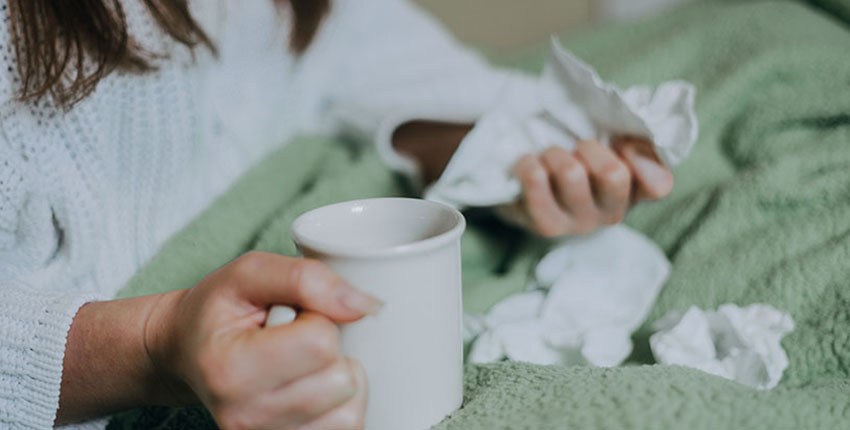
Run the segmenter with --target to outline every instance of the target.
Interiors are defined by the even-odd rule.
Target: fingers
[[[352,360],[352,364],[356,367],[355,375],[357,379],[357,392],[349,401],[336,409],[309,423],[301,428],[303,430],[333,430],[337,429],[356,430],[364,429],[364,414],[367,406],[368,398],[368,386],[365,372],[360,364]]]
[[[552,147],[539,156],[529,154],[520,159],[515,168],[515,174],[522,182],[524,194],[521,203],[531,227],[546,238],[569,234],[582,234],[590,232],[599,226],[614,224],[622,221],[634,199],[663,197],[671,191],[673,178],[669,170],[658,162],[651,145],[645,141],[634,139],[615,142],[615,150],[590,140],[579,142],[573,153],[558,147]]]
[[[592,181],[596,204],[603,217],[602,222],[607,224],[617,223],[623,219],[630,203],[632,178],[628,166],[609,148],[594,141],[583,141],[578,143],[575,155],[587,169]]]
[[[270,327],[246,333],[246,338],[241,353],[246,361],[252,363],[252,374],[257,384],[270,388],[274,388],[300,377],[308,375],[332,364],[339,356],[339,328],[331,321],[318,313],[304,311],[291,323],[286,325]]]
[[[359,364],[353,360],[340,357],[330,365],[314,373],[271,391],[250,393],[217,411],[216,416],[221,428],[267,429],[300,427],[306,423],[327,420],[326,416],[333,417],[341,415],[338,411],[347,410],[353,423],[355,419],[362,425],[365,402],[362,398],[365,391],[365,377]],[[336,428],[361,428],[359,427],[332,427]],[[330,421],[334,423],[344,421]]]
[[[614,146],[633,173],[637,186],[635,193],[635,200],[658,199],[664,197],[672,191],[674,180],[672,172],[659,161],[650,143],[644,140],[627,138],[615,141]]]
[[[364,316],[377,313],[383,304],[379,300],[351,286],[335,274],[326,266],[315,260],[290,258],[274,254],[254,251],[243,255],[226,266],[226,270],[231,274],[240,297],[259,307],[275,304],[297,305],[304,309],[316,311],[338,322],[348,322],[356,320]]]
[[[299,428],[340,429],[352,429],[361,422],[365,408],[365,376],[360,365],[352,359],[341,357],[330,366],[304,378],[299,379],[260,400],[270,408],[276,408],[282,423],[296,423],[302,425],[309,422],[314,422]],[[339,425],[332,427],[322,426],[316,427],[314,423],[334,424],[335,421]],[[340,418],[348,418],[351,422],[344,423]],[[355,407],[352,403],[363,404],[362,408]],[[344,426],[340,424],[350,424],[350,426]]]
[[[594,228],[596,224],[597,209],[593,197],[587,171],[582,163],[574,156],[564,149],[559,147],[552,147],[542,154],[541,159],[549,174],[551,183],[558,201],[562,209],[568,213],[571,219],[571,233],[583,234],[588,232]]]
[[[520,180],[523,186],[523,200],[531,221],[539,233],[546,237],[552,237],[564,234],[568,231],[569,220],[567,216],[557,203],[549,181],[549,174],[536,155],[527,155],[520,159],[515,168],[515,174]]]

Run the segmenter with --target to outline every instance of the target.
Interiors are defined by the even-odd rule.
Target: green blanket
[[[780,429],[846,428],[850,426],[850,249],[850,33],[842,21],[820,9],[788,1],[698,2],[651,20],[594,32],[567,44],[581,57],[595,65],[603,76],[622,85],[685,78],[697,85],[701,137],[691,158],[676,170],[677,185],[672,197],[634,209],[626,221],[658,242],[673,262],[672,275],[647,321],[651,322],[670,310],[683,310],[692,305],[710,308],[725,303],[766,302],[792,314],[798,328],[783,341],[791,362],[778,389],[762,392],[690,369],[650,364],[646,326],[636,333],[632,365],[610,369],[505,363],[467,366],[464,407],[445,420],[437,429],[710,429],[721,428]],[[120,293],[127,296],[191,286],[203,275],[252,247],[287,254],[295,252],[287,234],[289,222],[302,211],[330,202],[370,196],[407,194],[403,185],[381,166],[373,152],[355,144],[317,139],[299,139],[255,168],[203,215],[169,241]],[[465,307],[470,311],[482,311],[499,299],[522,288],[529,269],[546,244],[496,222],[485,213],[469,213],[470,229],[463,242]],[[121,414],[111,421],[111,428],[201,428],[214,426],[203,408],[148,408]],[[534,69],[541,65],[541,55],[533,55],[517,65]],[[840,7],[848,2],[822,0],[819,4]]]
[[[809,0],[809,3],[817,7],[822,9],[826,12],[832,14],[837,18],[842,20],[849,24],[850,24],[850,0]]]

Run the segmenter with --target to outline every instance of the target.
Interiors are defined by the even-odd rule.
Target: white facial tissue
[[[657,322],[653,328],[658,331],[650,337],[651,350],[659,363],[680,365],[694,368],[759,389],[770,389],[778,384],[788,363],[787,355],[781,345],[781,339],[793,330],[795,324],[789,315],[765,304],[753,304],[742,308],[731,304],[720,305],[717,311],[705,311],[693,306],[684,314],[672,312]]]
[[[469,357],[470,362],[491,362],[505,358],[539,364],[589,364],[599,366],[619,365],[632,351],[631,334],[645,319],[669,273],[669,263],[655,244],[627,227],[613,226],[586,237],[567,239],[542,259],[535,271],[536,290],[511,296],[494,306],[484,318],[467,317],[469,321],[480,321],[478,328],[481,333],[472,345]]]
[[[644,138],[652,143],[660,159],[672,167],[686,158],[697,138],[698,126],[693,108],[695,91],[691,84],[681,81],[665,82],[655,89],[642,85],[623,90],[604,82],[592,68],[569,53],[553,37],[551,59],[547,64],[537,87],[539,111],[528,117],[518,117],[500,109],[484,115],[462,142],[440,178],[426,193],[426,198],[458,206],[492,206],[512,202],[520,195],[521,186],[511,173],[514,165],[524,154],[541,152],[554,144],[572,150],[578,140],[596,139],[606,144],[610,137],[625,135]]]
[[[480,333],[470,348],[469,361],[484,362],[508,359],[544,364],[560,363],[610,366],[620,364],[632,350],[631,333],[645,318],[669,272],[669,262],[658,247],[640,234],[624,226],[614,226],[585,237],[566,239],[556,244],[536,269],[534,291],[510,297],[497,305],[484,318],[469,317],[465,325],[468,338]],[[685,158],[696,140],[697,122],[693,109],[695,91],[692,85],[682,81],[664,83],[656,89],[640,86],[623,91],[603,81],[593,69],[570,54],[553,39],[551,57],[536,88],[537,109],[521,114],[500,108],[484,115],[464,139],[439,180],[426,193],[426,198],[459,207],[503,205],[514,202],[521,194],[521,185],[511,172],[514,165],[524,154],[541,152],[554,144],[571,150],[579,140],[597,139],[606,145],[610,137],[625,135],[648,139],[664,163],[675,165]]]
[[[625,226],[614,226],[586,237],[566,239],[556,244],[537,266],[531,291],[511,296],[496,305],[486,316],[467,316],[465,335],[473,340],[468,359],[472,362],[487,362],[508,359],[543,364],[586,364],[609,366],[620,364],[632,351],[631,334],[644,321],[671,269],[665,255],[651,241]],[[480,119],[461,144],[440,179],[427,192],[425,197],[458,207],[503,205],[514,202],[521,194],[521,184],[512,174],[513,165],[525,154],[541,152],[554,144],[572,150],[578,140],[597,139],[603,143],[622,134],[651,140],[660,159],[672,167],[685,159],[696,139],[698,126],[693,107],[695,89],[683,81],[666,82],[654,89],[642,85],[622,90],[601,80],[598,73],[562,48],[553,38],[552,55],[538,84],[539,111],[525,117],[500,108]],[[789,316],[763,304],[742,308],[724,304],[717,312],[704,312],[696,308],[663,319],[651,339],[651,349],[660,363],[688,365],[762,389],[776,386],[788,362],[779,340],[794,327]]]

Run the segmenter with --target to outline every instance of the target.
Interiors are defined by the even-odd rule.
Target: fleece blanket
[[[691,158],[676,169],[677,185],[669,199],[635,208],[626,220],[660,244],[673,263],[673,272],[646,324],[634,336],[636,347],[629,365],[617,368],[560,367],[512,363],[466,366],[464,406],[436,427],[440,429],[703,429],[726,428],[767,429],[850,428],[850,106],[850,32],[845,22],[848,0],[798,1],[700,1],[650,20],[591,32],[567,43],[581,57],[598,68],[604,78],[625,85],[683,78],[697,85],[701,137]],[[200,217],[170,240],[121,292],[123,297],[191,286],[205,274],[247,250],[257,249],[294,254],[287,226],[300,212],[331,202],[362,197],[409,194],[368,148],[349,143],[316,139],[298,139],[256,167]],[[686,310],[691,304],[710,309],[728,301],[742,305],[765,302],[792,314],[797,329],[782,341],[791,362],[779,387],[766,393],[687,368],[653,364],[647,341],[649,324],[670,310]],[[546,244],[496,222],[486,211],[469,213],[470,227],[463,244],[465,307],[479,313],[504,296],[522,289],[531,266]],[[109,428],[210,428],[216,425],[202,407],[178,409],[148,407],[113,417]],[[536,70],[543,61],[537,53],[517,62],[518,66]]]

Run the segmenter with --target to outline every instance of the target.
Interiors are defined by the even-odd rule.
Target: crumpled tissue
[[[507,298],[484,316],[468,316],[464,327],[468,338],[477,337],[472,345],[468,359],[473,362],[488,362],[505,358],[542,364],[560,363],[611,366],[621,363],[632,350],[630,335],[645,318],[669,272],[669,263],[663,253],[651,241],[625,226],[614,226],[585,237],[566,239],[556,244],[537,266],[532,291]],[[553,38],[551,59],[546,66],[537,87],[538,111],[525,117],[509,114],[503,109],[483,116],[461,144],[439,180],[426,193],[426,198],[459,207],[492,206],[511,203],[521,195],[521,184],[512,174],[513,165],[525,154],[541,152],[554,144],[571,150],[580,139],[599,139],[603,144],[616,135],[642,137],[654,143],[655,150],[664,162],[674,166],[687,156],[697,137],[697,122],[693,109],[695,89],[689,83],[680,81],[664,83],[656,89],[640,86],[622,90],[604,82],[592,68],[567,52]]]
[[[744,307],[728,304],[720,306],[716,311],[704,311],[694,306],[684,313],[673,311],[655,323],[653,328],[658,331],[650,337],[650,344],[653,355],[659,363],[691,367],[759,389],[770,389],[778,384],[788,364],[788,359],[780,340],[794,329],[794,323],[790,315],[764,304],[754,304]]]
[[[644,321],[671,269],[665,255],[647,238],[625,226],[613,226],[586,237],[566,239],[556,244],[536,267],[530,291],[510,296],[493,307],[485,316],[467,315],[464,323],[465,339],[472,342],[467,359],[472,362],[490,362],[505,359],[543,364],[588,364],[608,367],[622,363],[632,351],[631,333]],[[580,139],[599,139],[603,144],[616,135],[640,136],[652,142],[660,159],[672,167],[685,159],[696,139],[698,126],[693,107],[695,90],[687,81],[666,82],[655,88],[640,86],[622,90],[601,80],[598,73],[563,49],[553,38],[552,55],[539,82],[539,110],[530,116],[517,117],[498,109],[482,118],[461,144],[440,179],[426,193],[426,197],[458,207],[502,205],[514,202],[521,193],[521,184],[512,175],[513,165],[526,153],[538,153],[555,144],[571,150]],[[752,305],[743,309],[727,304],[715,312],[705,313],[694,308],[683,315],[672,315],[658,324],[659,332],[652,336],[652,349],[659,362],[692,366],[760,388],[776,386],[788,361],[779,341],[793,326],[790,317],[766,305]]]
[[[697,138],[698,124],[693,108],[696,89],[685,81],[666,82],[653,89],[647,86],[637,86],[622,90],[603,81],[595,70],[568,52],[553,37],[551,58],[545,67],[537,87],[538,111],[526,117],[516,117],[498,109],[482,117],[460,145],[438,181],[426,191],[426,198],[458,206],[490,206],[508,203],[517,199],[521,192],[521,184],[512,174],[513,165],[525,154],[542,152],[554,144],[572,150],[579,140],[597,139],[607,145],[610,137],[624,135],[644,138],[651,142],[661,160],[671,166],[677,165],[686,158]]]
[[[670,271],[670,265],[660,249],[653,242],[626,226],[611,226],[588,236],[566,239],[554,250],[548,253],[536,266],[534,277],[535,290],[510,296],[497,304],[484,316],[467,316],[465,320],[465,338],[470,341],[477,334],[467,358],[471,362],[491,362],[506,358],[539,364],[590,364],[598,366],[612,366],[620,364],[632,351],[631,334],[645,319]]]

